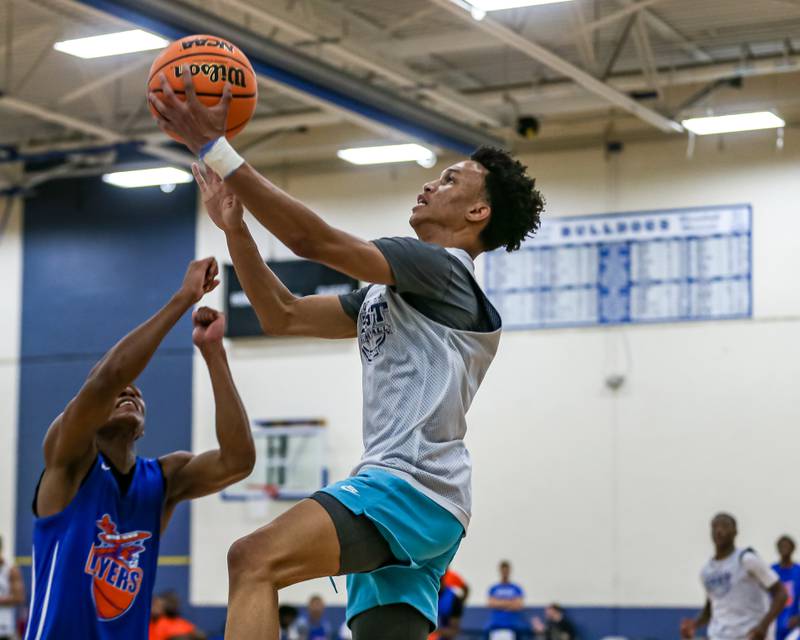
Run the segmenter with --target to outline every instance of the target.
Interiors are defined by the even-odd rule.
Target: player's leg
[[[368,571],[396,561],[386,541],[372,522],[363,516],[356,516],[328,494],[320,492],[310,500],[304,500],[271,523],[234,543],[228,555],[230,589],[226,639],[266,638],[270,640],[278,638],[277,589],[312,578]]]
[[[279,637],[277,592],[281,588],[304,580],[337,574],[339,564],[339,546],[336,531],[329,515],[319,504],[311,500],[304,500],[267,525],[236,541],[228,551],[229,601],[225,634],[226,640],[243,640],[251,638],[263,638],[275,640]]]
[[[353,633],[353,640],[374,640],[378,637],[382,640],[425,640],[430,633],[431,625],[428,619],[415,608],[407,604],[393,604],[372,608],[358,615],[351,621],[351,629]]]

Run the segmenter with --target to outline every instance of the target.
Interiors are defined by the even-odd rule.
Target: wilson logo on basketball
[[[181,41],[181,46],[183,50],[187,50],[193,47],[214,47],[226,50],[232,53],[234,52],[234,46],[231,44],[223,40],[210,38],[198,38],[194,39]]]
[[[92,593],[98,618],[103,621],[112,620],[121,616],[132,606],[140,590],[143,579],[143,571],[138,565],[139,555],[145,551],[144,541],[153,536],[148,531],[137,531],[126,533],[118,533],[116,525],[107,513],[96,524],[101,531],[98,535],[99,542],[92,545],[86,563],[85,572],[93,577],[92,584]]]
[[[246,87],[245,73],[243,69],[234,67],[221,63],[207,63],[197,64],[193,63],[189,65],[190,72],[192,77],[202,75],[206,77],[212,82],[230,82],[232,86]],[[172,68],[176,78],[180,78],[183,73],[182,67],[177,65]]]

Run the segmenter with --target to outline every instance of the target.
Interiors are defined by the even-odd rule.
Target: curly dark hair
[[[527,167],[516,160],[505,150],[483,146],[473,152],[470,159],[482,165],[487,171],[485,182],[487,195],[492,212],[488,225],[481,232],[481,240],[486,250],[493,250],[503,245],[508,253],[517,250],[525,239],[534,235],[540,224],[540,216],[544,209],[545,201],[540,191],[535,188],[535,180],[526,174]]]

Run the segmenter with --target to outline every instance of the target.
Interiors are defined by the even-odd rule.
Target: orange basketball
[[[96,609],[98,616],[104,620],[110,620],[119,616],[127,610],[136,596],[136,594],[121,590],[97,578],[93,578],[93,592]]]
[[[163,70],[172,89],[181,100],[185,100],[182,66],[188,64],[198,99],[209,107],[217,104],[222,95],[225,83],[230,82],[232,89],[232,97],[226,125],[226,137],[230,139],[242,131],[254,113],[258,95],[256,76],[251,64],[243,52],[227,40],[210,35],[192,35],[173,42],[153,62],[149,74],[148,89],[160,97],[162,92],[159,74]],[[150,104],[151,112],[156,115],[154,107]],[[170,134],[176,140],[181,141],[178,136]]]

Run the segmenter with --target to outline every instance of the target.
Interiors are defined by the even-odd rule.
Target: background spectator
[[[511,582],[511,566],[509,561],[502,561],[499,566],[500,582],[491,587],[489,591],[489,606],[492,611],[486,630],[490,640],[496,631],[512,631],[515,637],[519,637],[519,632],[525,630],[526,626],[521,615],[521,611],[524,605],[523,601],[524,593],[521,587]]]
[[[461,575],[452,570],[451,567],[448,567],[442,579],[443,584],[454,591],[464,605],[469,595],[469,586]]]
[[[19,568],[4,559],[3,552],[2,537],[0,537],[0,640],[11,640],[16,634],[16,608],[25,604],[25,591],[23,579]]]
[[[180,617],[180,601],[176,592],[168,591],[156,596],[153,600],[151,611],[151,620],[149,630],[149,640],[205,640],[206,635],[190,622]]]
[[[429,640],[450,640],[458,637],[461,625],[461,619],[463,615],[463,599],[460,593],[445,584],[445,576],[443,576],[440,585],[438,601],[438,620],[437,629],[429,636]]]
[[[788,599],[784,609],[776,621],[776,640],[784,640],[792,631],[800,626],[800,607],[798,601],[800,594],[800,565],[793,563],[793,554],[796,548],[793,539],[784,534],[777,542],[777,549],[780,560],[772,568],[776,571],[786,590]]]
[[[319,595],[313,595],[308,602],[306,615],[299,618],[296,624],[301,640],[332,640],[332,629],[330,624],[323,619],[325,608],[324,602]]]
[[[300,640],[300,634],[297,626],[297,622],[299,617],[299,613],[298,609],[290,605],[280,605],[278,611],[280,634],[280,640]]]
[[[537,640],[574,640],[575,636],[575,631],[573,626],[566,616],[564,609],[560,605],[552,604],[545,609],[544,616],[544,620],[538,617],[532,618],[532,626]]]

